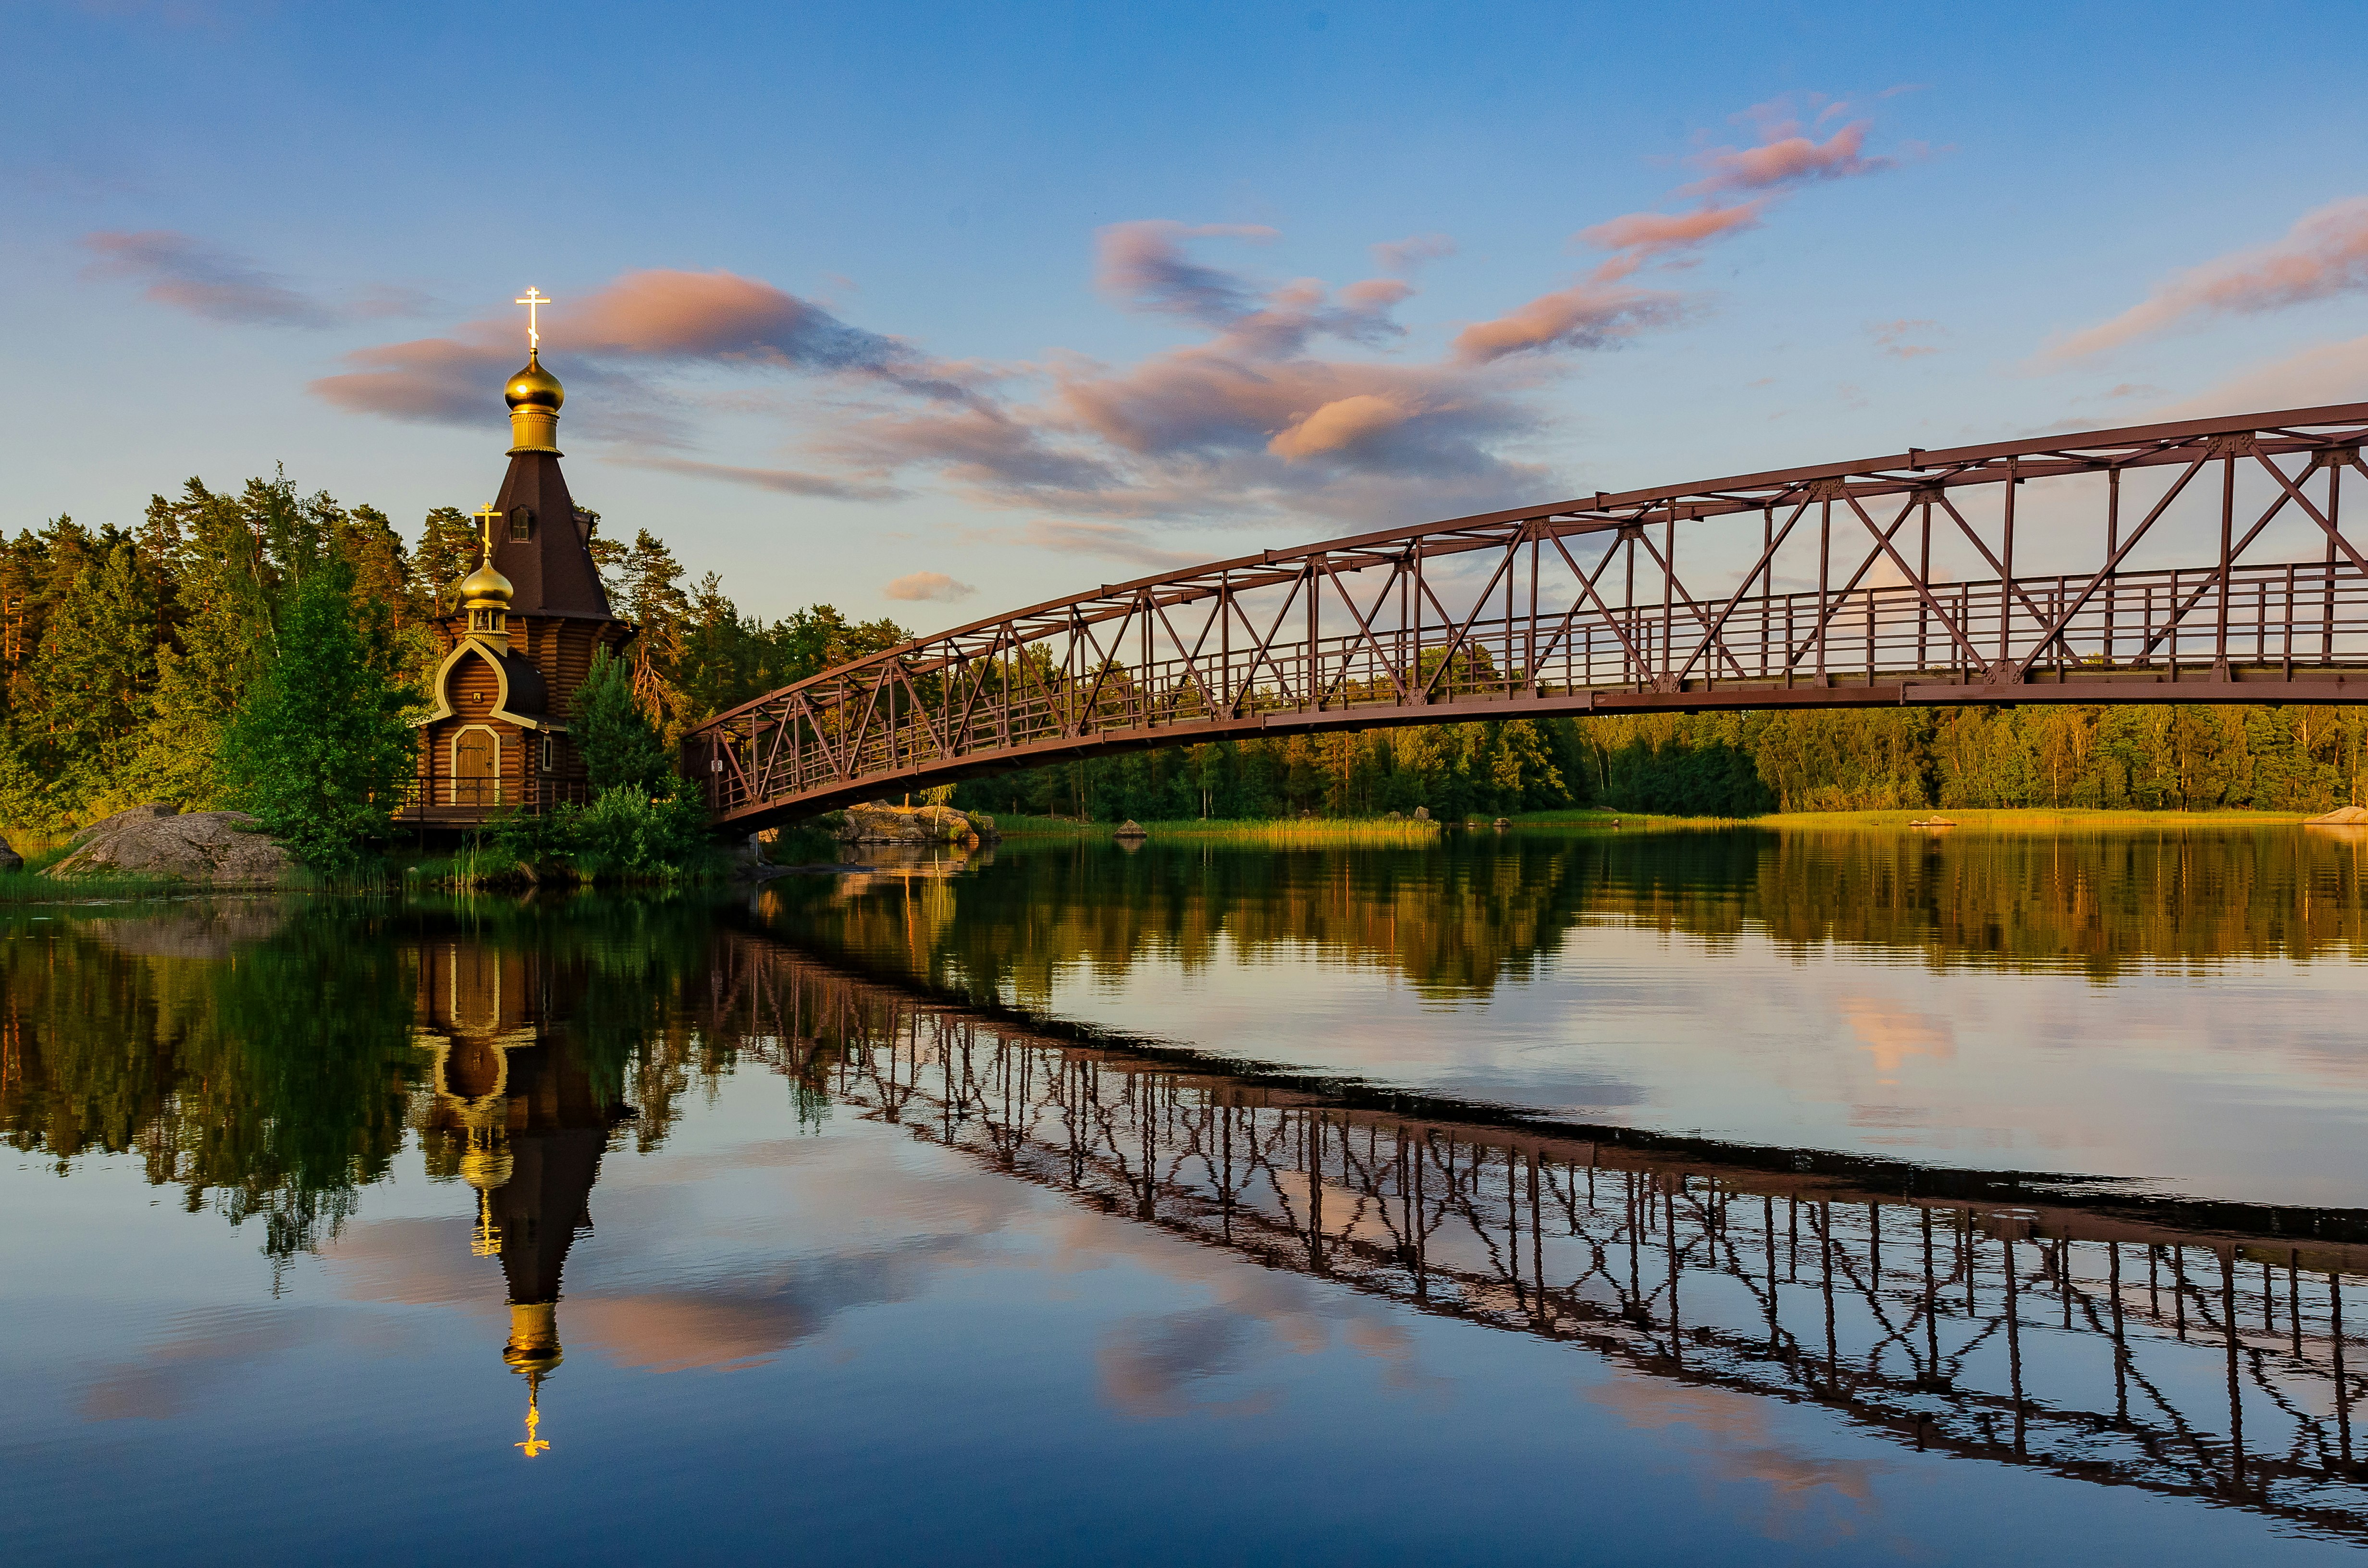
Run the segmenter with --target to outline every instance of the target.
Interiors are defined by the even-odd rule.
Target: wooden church
[[[458,606],[436,628],[443,654],[431,686],[432,711],[420,722],[416,785],[402,820],[422,825],[470,826],[507,809],[538,812],[586,799],[586,772],[568,733],[572,701],[599,647],[620,651],[633,631],[613,615],[589,550],[592,517],[575,508],[561,469],[556,436],[564,389],[539,361],[539,335],[529,325],[529,359],[505,388],[513,436],[507,475],[495,504],[476,514],[484,533],[482,560],[453,589]]]

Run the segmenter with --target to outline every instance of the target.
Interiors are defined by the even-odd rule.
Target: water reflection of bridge
[[[1277,1268],[1319,1276],[1418,1309],[1585,1346],[1658,1378],[1820,1404],[1902,1443],[2089,1481],[2209,1499],[2345,1537],[2368,1537],[2368,1474],[2353,1455],[2361,1344],[2343,1321],[2351,1277],[2368,1272],[2368,1214],[2128,1199],[2084,1183],[1927,1170],[1902,1165],[1507,1121],[1471,1108],[1305,1080],[973,1006],[863,977],[757,937],[733,936],[718,945],[702,1019],[705,1033],[812,1087],[1015,1176]]]

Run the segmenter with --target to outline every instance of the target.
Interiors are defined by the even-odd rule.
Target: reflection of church
[[[555,438],[564,392],[530,346],[529,359],[506,387],[513,437],[507,472],[495,503],[476,514],[483,532],[481,562],[451,589],[457,603],[435,629],[444,655],[431,683],[432,710],[420,723],[416,796],[404,820],[461,826],[479,823],[505,807],[534,812],[585,796],[586,771],[568,733],[574,696],[599,647],[616,650],[631,637],[631,628],[614,617],[590,552],[593,516],[575,507],[563,474]]]
[[[610,1126],[629,1111],[599,1096],[552,1007],[578,981],[542,953],[448,941],[421,949],[417,1042],[432,1056],[432,1095],[421,1132],[430,1175],[461,1176],[477,1194],[476,1253],[499,1258],[507,1288],[511,1331],[502,1358],[529,1383],[526,1451],[530,1457],[550,1445],[537,1437],[540,1387],[563,1358],[556,1317],[563,1267],[576,1232],[591,1228],[588,1202]]]

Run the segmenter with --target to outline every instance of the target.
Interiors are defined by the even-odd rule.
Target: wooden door
[[[453,744],[452,804],[463,806],[491,806],[501,802],[500,752],[498,737],[487,730],[472,728],[460,733]]]

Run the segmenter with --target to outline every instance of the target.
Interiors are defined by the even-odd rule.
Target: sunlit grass
[[[1257,844],[1426,846],[1436,842],[1443,827],[1437,822],[1379,818],[1299,818],[1295,819],[1192,819],[1137,823],[1153,840],[1190,839],[1199,842]],[[1047,837],[1106,841],[1121,824],[1114,822],[1078,823],[1070,819],[996,814],[996,829],[1006,837]]]

